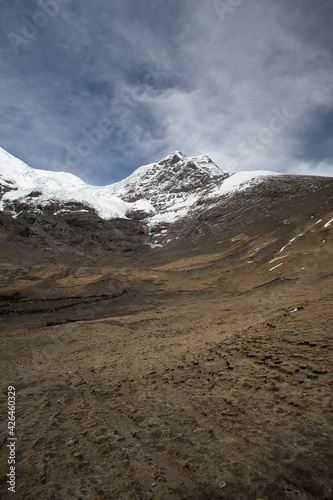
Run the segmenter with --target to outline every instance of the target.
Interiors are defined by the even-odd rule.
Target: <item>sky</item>
[[[0,0],[0,146],[32,167],[41,169],[71,172],[90,184],[105,185],[124,179],[141,165],[159,161],[174,150],[189,156],[206,154],[220,167],[231,172],[261,169],[287,173],[333,176],[333,0],[149,0]]]

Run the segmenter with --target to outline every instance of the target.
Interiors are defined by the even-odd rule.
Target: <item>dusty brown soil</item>
[[[74,266],[63,263],[26,266],[3,263],[0,270],[1,290],[0,324],[2,333],[1,371],[2,375],[1,410],[6,416],[8,384],[16,387],[16,494],[7,492],[8,455],[6,419],[1,427],[1,498],[54,499],[253,499],[257,500],[308,499],[328,500],[333,498],[332,293],[332,231],[311,220],[302,227],[302,234],[281,253],[280,248],[291,239],[280,241],[270,231],[254,239],[245,234],[234,234],[225,247],[204,253],[186,251],[181,258],[157,257],[153,266],[144,261]]]

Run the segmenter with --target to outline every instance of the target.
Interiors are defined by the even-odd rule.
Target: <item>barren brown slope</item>
[[[285,201],[285,190],[248,193],[225,200],[196,220],[184,221],[175,231],[178,239],[157,250],[113,261],[107,252],[96,262],[83,257],[76,260],[68,247],[69,257],[30,263],[28,244],[25,263],[3,262],[1,267],[2,387],[1,403],[5,413],[7,385],[16,386],[17,426],[17,498],[154,499],[329,499],[333,498],[332,449],[332,226],[332,180],[318,180],[314,191],[313,182]],[[7,428],[2,426],[1,495],[6,499],[7,449]]]

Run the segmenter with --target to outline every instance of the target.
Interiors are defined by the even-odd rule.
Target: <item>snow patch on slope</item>
[[[267,171],[245,171],[232,174],[231,176],[224,180],[223,184],[212,191],[208,198],[211,198],[234,193],[236,191],[242,191],[250,187],[250,186],[261,182],[265,177],[281,175],[275,172]]]

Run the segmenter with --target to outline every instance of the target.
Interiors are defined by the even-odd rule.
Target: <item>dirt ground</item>
[[[220,252],[170,259],[150,267],[144,262],[121,267],[117,265],[69,268],[65,264],[50,266],[10,266],[4,263],[1,268],[1,290],[8,298],[1,306],[2,355],[1,360],[2,385],[1,398],[2,416],[7,412],[7,386],[12,385],[16,390],[16,494],[7,491],[8,455],[6,417],[1,429],[1,498],[34,499],[137,499],[328,500],[333,498],[332,291],[332,253],[319,246],[314,258],[314,239],[323,237],[309,229],[304,238],[288,247],[288,252],[260,253],[253,241],[244,254],[237,255],[237,245],[244,244],[241,234],[235,241],[233,254]],[[267,249],[272,242],[260,239],[260,248]],[[284,255],[284,265],[273,269]]]

